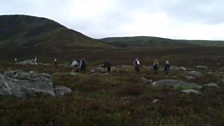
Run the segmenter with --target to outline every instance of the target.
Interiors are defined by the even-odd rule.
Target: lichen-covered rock
[[[36,94],[40,94],[39,93],[52,96],[55,96],[53,85],[53,83],[51,75],[44,73],[37,73],[32,71],[30,72],[26,72],[19,70],[15,70],[17,71],[8,71],[4,73],[6,74],[0,74],[0,94],[2,95],[6,95],[19,97],[23,98],[27,96],[36,96]]]

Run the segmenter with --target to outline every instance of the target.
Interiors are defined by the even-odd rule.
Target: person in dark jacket
[[[152,65],[153,69],[153,72],[154,74],[158,74],[159,64],[159,63],[158,59],[155,59],[153,63],[153,67]]]
[[[87,67],[85,60],[81,59],[80,60],[80,72],[85,72],[86,70],[86,65]]]
[[[164,71],[166,74],[167,76],[169,74],[170,66],[170,64],[168,60],[166,60],[165,64]]]
[[[111,70],[111,63],[109,59],[107,59],[104,63],[104,67],[108,69],[107,70],[109,73]]]

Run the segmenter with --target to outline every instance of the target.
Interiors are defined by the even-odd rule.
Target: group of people
[[[158,59],[155,59],[152,66],[153,74],[158,74],[159,64],[159,63]],[[136,72],[140,72],[141,64],[140,65],[140,61],[137,57],[134,61],[133,66],[134,64],[134,68]],[[167,74],[168,76],[170,68],[170,64],[168,60],[166,60],[165,63],[164,70],[165,74]]]
[[[75,68],[73,69],[77,72],[85,72],[86,70],[87,65],[86,64],[85,60],[81,59],[80,58],[79,63],[77,60],[73,59],[71,66]],[[153,62],[152,68],[153,72],[153,74],[158,74],[159,67],[159,63],[158,59],[155,59]],[[134,61],[133,66],[134,64],[134,69],[136,72],[140,72],[141,68],[141,64],[139,58],[136,58]],[[106,68],[106,69],[109,73],[111,70],[111,61],[108,59],[107,58],[104,62],[103,67]],[[166,60],[165,63],[164,70],[165,74],[167,74],[168,76],[170,69],[170,64],[168,60]],[[57,66],[57,60],[55,57],[54,61],[54,65]]]
[[[76,72],[85,72],[86,70],[87,65],[86,64],[85,60],[81,59],[80,58],[79,63],[77,60],[73,59],[72,62],[71,66],[73,67]],[[140,72],[141,68],[141,64],[139,58],[136,58],[134,61],[133,66],[134,64],[134,69],[136,72]],[[159,63],[158,59],[155,59],[152,66],[153,74],[158,74],[159,64]],[[104,62],[103,66],[109,73],[111,70],[111,61],[108,59],[107,58]],[[164,70],[165,74],[167,74],[168,76],[170,69],[170,64],[168,60],[166,60],[165,63]],[[54,66],[57,67],[58,63],[56,57],[54,60]],[[37,62],[37,57],[36,58],[35,56],[34,61]],[[14,58],[15,62],[17,62],[17,58]]]

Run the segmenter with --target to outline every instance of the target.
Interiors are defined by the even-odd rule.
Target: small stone
[[[215,88],[219,88],[219,86],[215,83],[211,83],[203,85],[203,87]]]
[[[153,103],[157,103],[160,102],[160,99],[155,99],[154,98]]]
[[[185,90],[181,90],[182,93],[191,94],[200,94],[202,93],[197,90],[191,89],[187,89]]]

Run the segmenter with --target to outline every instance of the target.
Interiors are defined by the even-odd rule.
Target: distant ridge
[[[0,16],[0,51],[4,50],[6,52],[11,50],[20,49],[45,49],[49,51],[58,51],[67,49],[88,48],[111,48],[112,46],[106,43],[104,43],[99,40],[90,38],[91,37],[86,36],[79,32],[69,29],[62,25],[54,21],[49,19],[31,16],[21,15],[2,15],[4,16]]]
[[[182,46],[180,47],[187,46],[220,46],[224,47],[224,41],[220,41],[204,40],[179,40],[164,38],[157,37],[143,36],[135,36],[131,37],[110,37],[101,39],[101,40],[106,42],[115,46],[124,47],[173,47]]]

